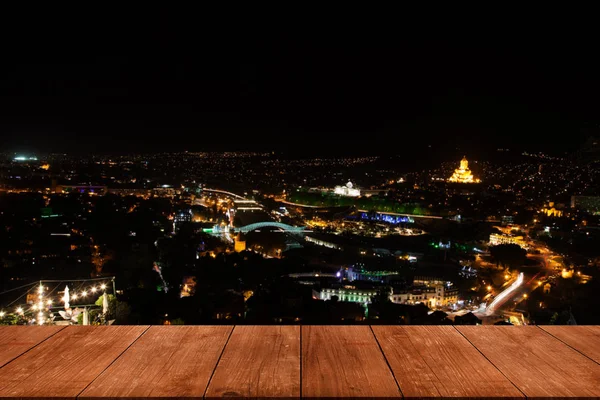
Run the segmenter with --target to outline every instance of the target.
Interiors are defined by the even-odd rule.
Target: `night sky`
[[[455,33],[451,26],[389,27],[356,21],[343,27],[317,30],[313,25],[270,27],[213,21],[210,15],[167,13],[122,16],[89,14],[77,19],[28,16],[3,25],[0,74],[0,143],[4,151],[94,152],[239,150],[280,151],[295,155],[331,154],[338,156],[360,154],[400,154],[409,149],[429,146],[485,157],[485,152],[501,147],[559,153],[577,148],[600,124],[600,72],[594,33],[551,24],[519,30],[512,25],[484,29],[485,23]]]

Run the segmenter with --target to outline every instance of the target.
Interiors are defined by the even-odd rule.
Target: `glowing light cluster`
[[[448,180],[448,182],[467,183],[479,183],[480,181],[479,179],[475,179],[472,174],[468,166],[468,162],[465,156],[460,162],[459,168],[455,169],[454,173]]]
[[[334,189],[334,194],[341,196],[352,197],[358,197],[362,194],[361,193],[360,189],[354,188],[352,183],[350,181],[344,186],[336,186]]]
[[[29,306],[20,305],[15,308],[13,314],[22,317],[28,316],[27,322],[34,323],[41,325],[52,322],[54,318],[51,308],[55,307],[55,301],[46,294],[48,288],[40,284],[35,290],[38,298]],[[69,301],[86,298],[90,294],[101,293],[105,292],[107,287],[106,282],[71,294],[70,296],[66,290],[64,295],[57,300],[63,302],[66,310],[70,308]],[[10,311],[0,310],[0,319],[11,315]]]

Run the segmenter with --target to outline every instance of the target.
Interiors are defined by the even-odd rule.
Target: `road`
[[[515,281],[503,291],[497,295],[491,303],[486,307],[485,312],[486,315],[492,315],[518,292],[520,288],[524,281],[524,275],[521,271]]]

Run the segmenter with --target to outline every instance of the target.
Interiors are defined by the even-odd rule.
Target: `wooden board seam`
[[[400,393],[403,399],[404,397],[405,399],[404,393],[403,393],[398,381],[390,364],[384,351],[383,350],[381,345],[377,337],[377,336],[373,330],[372,325],[369,325],[370,330],[374,337],[378,347],[392,375]]]
[[[210,386],[213,377],[216,371],[220,361],[223,355],[231,337],[235,329],[236,325],[232,325],[230,331],[226,341],[217,360],[217,361],[209,378],[204,392],[202,396],[203,400],[204,398],[205,400],[208,389]]]
[[[526,394],[512,381],[505,375],[503,371],[502,371],[476,346],[470,341],[468,337],[455,326],[452,327],[457,330],[461,336],[462,335],[482,356],[492,365],[492,366],[498,370],[500,374],[506,378],[523,396],[526,400],[528,398]]]
[[[2,368],[10,363],[14,361],[22,356],[35,348],[44,342],[62,331],[67,327],[65,326],[60,329],[33,346],[22,353],[11,359],[5,363],[1,365],[0,364],[0,368]]]
[[[300,325],[299,328],[299,359],[300,363],[299,372],[300,376],[299,391],[299,398],[302,399],[303,397],[303,392],[302,394],[303,387],[303,383],[302,379],[303,375],[303,354],[302,339],[303,333],[302,325]]]
[[[600,365],[600,363],[595,360],[579,350],[568,343],[562,340],[548,331],[539,326],[535,326],[545,333],[551,336],[552,338],[557,340],[561,342],[570,348],[599,365]]]
[[[145,330],[139,335],[116,357],[93,379],[74,397],[78,399],[85,390],[92,385],[95,381],[99,377],[113,365],[133,344],[137,342],[137,341],[141,337],[149,330],[151,326],[147,326]]]

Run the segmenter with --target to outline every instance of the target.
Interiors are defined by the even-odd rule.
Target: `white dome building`
[[[351,197],[359,197],[361,194],[360,189],[358,189],[354,188],[350,180],[345,186],[336,186],[334,189],[334,193],[337,195]]]

